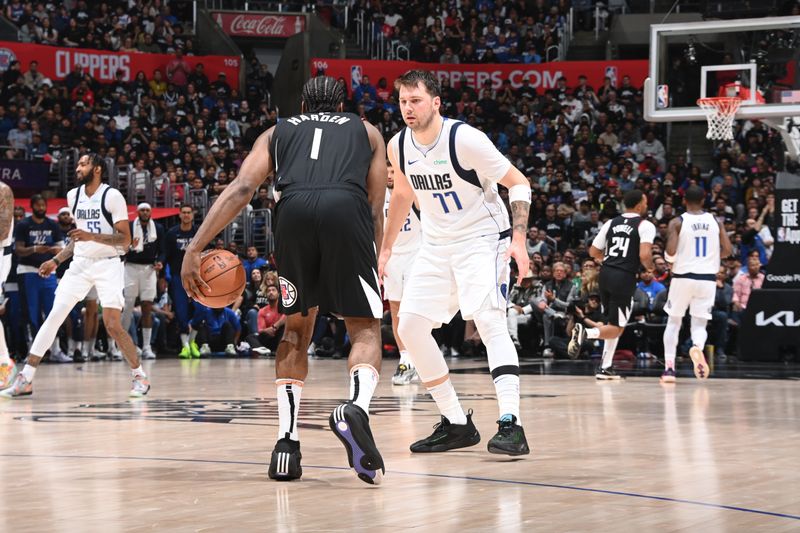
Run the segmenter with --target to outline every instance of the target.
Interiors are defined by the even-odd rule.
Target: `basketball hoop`
[[[698,99],[697,104],[706,114],[708,125],[707,139],[716,140],[724,140],[728,141],[733,140],[733,123],[736,114],[742,102],[741,97],[708,97]]]

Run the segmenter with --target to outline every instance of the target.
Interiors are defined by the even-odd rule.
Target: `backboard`
[[[717,20],[697,22],[651,25],[649,76],[644,82],[644,113],[646,120],[654,122],[689,121],[705,120],[705,114],[696,103],[698,98],[712,96],[740,96],[743,100],[736,117],[740,119],[800,116],[800,17],[768,17],[756,19]]]

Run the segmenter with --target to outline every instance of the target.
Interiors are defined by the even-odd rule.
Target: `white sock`
[[[68,342],[68,350],[69,354],[73,354],[76,349],[77,344],[75,340],[69,337]]]
[[[437,405],[441,414],[447,418],[452,424],[463,425],[467,424],[467,419],[451,381],[449,376],[446,381],[428,389],[430,393]]]
[[[400,360],[399,364],[404,364],[409,367],[413,367],[413,364],[410,358],[407,350],[401,350],[400,353]]]
[[[586,335],[588,339],[598,339],[600,336],[600,332],[598,328],[586,328]]]
[[[6,354],[0,354],[0,365],[9,365],[13,364],[9,354],[5,353]]]
[[[116,341],[112,338],[110,336],[108,342],[110,352],[114,352],[118,349]]]
[[[143,349],[149,348],[151,344],[152,328],[144,328],[143,326],[142,331],[142,335]]]
[[[369,414],[369,405],[375,389],[379,380],[379,375],[377,370],[369,364],[357,364],[350,371],[350,396],[353,403],[361,408],[365,413]]]
[[[297,425],[300,401],[304,382],[302,381],[290,379],[276,379],[279,416],[279,429],[278,438],[288,438],[295,441],[299,441]]]
[[[38,368],[26,364],[21,372],[21,373],[29,383],[32,382],[37,369]]]
[[[140,364],[137,368],[133,369],[132,370],[132,375],[135,377],[139,376],[143,377],[147,377],[146,373],[145,372]]]
[[[674,370],[675,364],[677,345],[679,341],[679,336],[682,323],[682,317],[674,317],[670,316],[667,323],[663,336],[665,367]]]
[[[58,336],[56,336],[51,346],[51,355],[62,352],[60,345]]]
[[[510,374],[503,374],[494,379],[496,394],[500,416],[508,414],[514,415],[517,420],[517,424],[521,426],[520,415],[520,381],[518,375]]]
[[[616,339],[608,339],[604,340],[604,346],[603,351],[601,369],[607,369],[611,367],[613,363],[613,359],[619,339],[615,338]]]
[[[189,334],[189,343],[194,343],[198,332],[196,331],[198,330],[191,330]]]
[[[88,341],[87,353],[92,354],[94,354],[96,342],[96,337],[91,337]]]
[[[180,337],[181,341],[183,347],[188,347],[189,345],[189,334],[180,333]]]

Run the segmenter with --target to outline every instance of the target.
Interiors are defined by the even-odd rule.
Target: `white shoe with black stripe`
[[[288,481],[301,478],[302,472],[300,446],[299,441],[294,441],[288,438],[283,438],[278,440],[272,453],[268,472],[269,478],[280,481]]]

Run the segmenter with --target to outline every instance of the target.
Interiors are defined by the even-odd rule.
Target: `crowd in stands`
[[[533,191],[528,246],[534,264],[522,285],[511,292],[510,325],[522,353],[564,356],[567,333],[574,316],[599,314],[596,266],[586,259],[588,245],[604,221],[620,212],[622,193],[636,187],[647,193],[651,218],[658,228],[655,277],[642,276],[636,315],[643,324],[663,322],[663,303],[671,276],[663,255],[667,223],[681,212],[681,194],[694,182],[707,190],[707,206],[730,233],[736,250],[720,271],[711,340],[719,355],[731,350],[730,336],[752,289],[760,287],[773,244],[775,167],[780,146],[777,135],[760,122],[737,123],[736,140],[715,149],[713,167],[699,168],[680,156],[668,156],[664,129],[642,120],[642,92],[622,71],[620,81],[607,78],[600,87],[590,87],[585,77],[558,80],[556,87],[546,90],[526,84],[514,88],[507,80],[499,86],[442,83],[442,113],[481,129],[530,180]],[[201,67],[183,75],[138,72],[134,80],[102,84],[77,68],[65,80],[44,82],[35,61],[25,66],[13,61],[0,80],[0,144],[6,146],[5,156],[12,157],[23,151],[58,159],[66,148],[98,152],[164,182],[183,183],[217,196],[234,179],[255,138],[277,121],[276,110],[269,105],[273,78],[267,67],[254,58],[247,62],[246,86],[238,92],[221,76],[212,82]],[[452,52],[463,61],[476,61],[481,43],[517,42],[516,53],[545,45],[562,17],[565,4],[540,0],[530,3],[461,2],[462,17],[452,8],[387,2],[382,4],[386,24],[414,43],[415,54],[432,58]],[[139,17],[105,4],[80,3],[73,13],[46,8],[13,0],[7,5],[6,16],[27,26],[51,23],[59,34],[54,43],[78,42],[102,28],[104,43],[111,32],[126,46],[150,40],[162,51],[175,51],[175,62],[190,48],[181,51],[174,36],[167,41],[167,30],[179,28],[167,7],[155,2],[135,2]],[[272,263],[263,250],[245,251],[228,244],[248,261],[265,261],[249,270],[249,285],[237,307],[238,338],[253,346],[273,347],[280,334],[281,316],[265,309],[276,302],[277,290]],[[391,83],[383,78],[373,86],[366,71],[360,86],[348,91],[348,109],[377,125],[387,140],[403,125]],[[481,350],[479,336],[471,324],[457,319],[440,331],[441,348],[450,355]],[[327,355],[341,354],[347,338],[342,323],[324,317],[314,335],[314,348]],[[659,353],[660,341],[637,331],[620,345],[634,352]],[[159,281],[158,303],[164,323],[173,320],[166,284]],[[270,186],[265,184],[252,201],[253,208],[274,208]],[[587,347],[586,355],[599,352],[598,347]]]
[[[433,63],[540,63],[547,60],[547,49],[559,44],[559,29],[564,27],[571,2],[564,0],[557,1],[537,0],[533,2],[518,1],[465,0],[458,3],[448,2],[401,2],[397,1],[373,2],[358,0],[355,5],[356,12],[363,13],[366,19],[372,21],[374,31],[382,33],[385,39],[406,47],[411,60]]]
[[[187,55],[195,54],[195,42],[185,34],[191,27],[191,12],[184,12],[192,6],[187,2],[163,2],[155,0],[89,2],[82,0],[70,3],[75,6],[70,10],[65,2],[53,2],[9,0],[3,9],[3,15],[19,28],[20,42],[114,51],[156,53],[174,53],[180,49]]]

